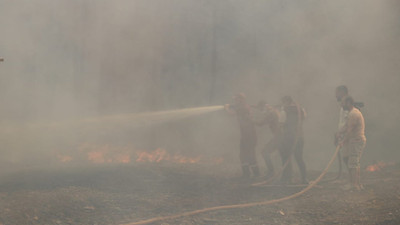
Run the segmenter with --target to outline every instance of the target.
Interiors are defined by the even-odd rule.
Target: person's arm
[[[279,126],[282,128],[286,122],[287,117],[286,112],[283,107],[282,107],[279,113],[279,117],[278,122],[279,122]]]
[[[225,111],[229,114],[232,115],[236,114],[235,110],[233,110],[230,104],[225,104],[224,107]]]
[[[334,145],[336,146],[342,142],[343,138],[342,138],[344,133],[346,130],[346,124],[345,120],[347,120],[348,113],[345,113],[348,111],[345,111],[342,107],[340,108],[339,119],[338,128],[336,132],[335,131],[334,140]]]
[[[344,125],[338,130],[337,135],[340,136],[344,136],[346,133],[348,129],[348,120],[345,125]]]
[[[302,120],[305,120],[307,118],[307,114],[304,108],[302,106],[301,110],[302,116]]]

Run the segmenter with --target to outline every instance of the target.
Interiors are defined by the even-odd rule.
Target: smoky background
[[[34,125],[112,115],[226,104],[230,102],[233,93],[244,92],[250,104],[255,104],[262,99],[275,106],[283,95],[290,95],[307,110],[308,118],[305,122],[305,160],[309,169],[322,169],[334,150],[333,135],[337,127],[339,109],[334,94],[335,87],[342,84],[347,85],[353,98],[366,104],[362,111],[366,121],[367,147],[362,158],[364,165],[375,160],[392,160],[399,157],[398,147],[400,76],[400,3],[395,0],[355,0],[319,1],[313,0],[291,1],[280,0],[264,1],[153,0],[0,0],[0,56],[6,60],[0,63],[0,126],[1,160],[3,167],[11,165],[36,165],[56,161],[57,154],[77,154],[80,143],[90,142],[99,145],[123,146],[151,150],[162,146],[169,151],[189,155],[206,155],[224,157],[227,163],[238,164],[238,126],[234,117],[218,112],[161,124],[136,127],[128,122],[115,125],[98,125],[91,127],[72,126],[56,129]],[[270,135],[265,127],[260,130],[258,152]]]

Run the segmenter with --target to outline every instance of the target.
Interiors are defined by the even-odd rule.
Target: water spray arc
[[[216,105],[218,106],[195,107],[193,108],[186,108],[182,109],[140,113],[124,114],[105,116],[93,117],[81,119],[60,121],[56,122],[40,123],[31,123],[24,126],[30,130],[43,129],[53,129],[76,128],[92,128],[96,126],[111,126],[125,124],[123,125],[128,125],[134,128],[148,126],[187,118],[200,115],[217,111],[223,109],[223,106]]]

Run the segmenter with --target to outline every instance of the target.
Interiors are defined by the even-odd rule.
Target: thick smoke
[[[338,107],[334,97],[334,87],[346,83],[355,99],[366,103],[363,111],[367,125],[367,148],[363,160],[367,163],[378,159],[388,160],[398,157],[397,136],[400,106],[397,97],[400,93],[400,3],[394,0],[281,1],[249,1],[231,0],[227,1],[185,0],[71,0],[0,0],[0,57],[5,59],[0,64],[0,93],[1,160],[5,162],[38,161],[55,156],[57,151],[75,151],[78,144],[86,141],[133,145],[140,148],[166,147],[170,150],[195,154],[213,154],[237,161],[238,128],[234,119],[221,112],[141,130],[130,129],[129,126],[84,130],[38,130],[33,132],[26,124],[45,123],[117,114],[176,109],[228,103],[235,92],[244,92],[253,105],[262,98],[271,104],[278,104],[281,96],[290,94],[308,110],[309,117],[305,124],[306,138],[305,159],[310,168],[321,169],[333,151],[332,138],[338,117]]]

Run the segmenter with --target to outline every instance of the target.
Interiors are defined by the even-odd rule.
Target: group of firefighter
[[[301,181],[302,184],[308,184],[306,169],[306,165],[303,159],[303,148],[304,144],[303,127],[303,122],[306,117],[306,113],[303,107],[293,100],[291,96],[283,96],[280,106],[273,106],[261,101],[256,105],[249,105],[244,94],[240,93],[235,95],[233,99],[233,103],[225,105],[225,109],[228,113],[236,115],[239,124],[240,132],[240,160],[242,168],[243,177],[247,179],[251,177],[260,177],[260,171],[258,166],[256,157],[257,135],[256,127],[267,125],[271,131],[272,136],[262,150],[262,155],[267,167],[267,172],[265,176],[267,180],[275,175],[274,167],[271,158],[271,154],[276,151],[280,153],[283,169],[280,179],[280,183],[284,185],[292,183],[292,158],[293,156],[299,168]],[[349,173],[350,183],[345,186],[346,189],[350,189],[361,190],[363,187],[360,182],[360,158],[365,147],[366,139],[364,133],[365,128],[363,116],[360,111],[361,103],[355,103],[352,97],[348,95],[348,90],[346,86],[342,85],[336,88],[336,97],[340,107],[340,113],[338,129],[335,135],[335,145],[341,148],[341,155]],[[256,110],[262,114],[261,119],[255,120],[253,115]]]

